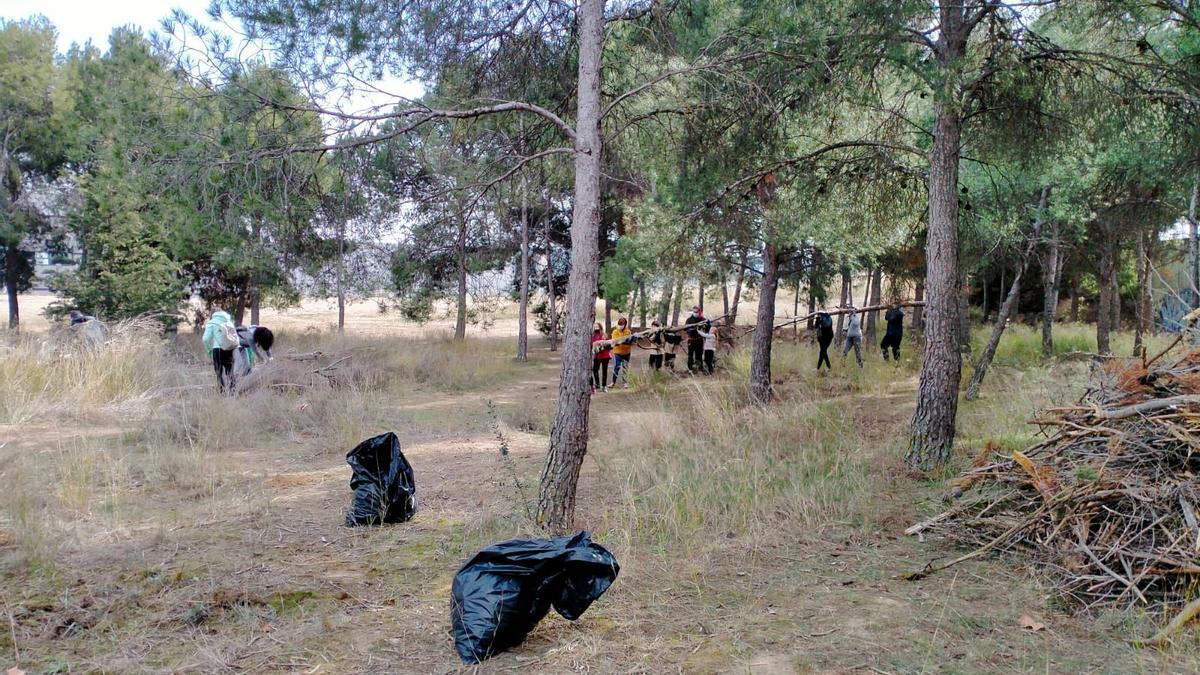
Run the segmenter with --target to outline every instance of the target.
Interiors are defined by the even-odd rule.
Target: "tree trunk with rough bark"
[[[999,343],[1007,324],[1009,318],[1019,299],[1022,281],[1026,265],[1020,265],[1014,275],[1012,284],[1006,297],[998,309],[997,314],[989,340],[975,361],[966,394],[967,400],[974,400],[978,398],[980,387],[994,356]]]
[[[702,280],[701,282],[700,280],[698,290],[698,305],[702,313],[703,313],[705,305],[704,306],[705,294],[705,286]]]
[[[1100,253],[1098,264],[1098,276],[1099,295],[1096,320],[1097,330],[1097,351],[1102,354],[1111,354],[1110,333],[1114,328],[1112,324],[1113,314],[1113,280],[1116,270],[1116,258],[1114,225],[1103,219],[1099,224],[1101,232]]]
[[[639,281],[639,301],[638,308],[639,312],[640,324],[643,330],[648,326],[648,301],[646,289],[644,281]]]
[[[1188,209],[1189,234],[1188,239],[1188,277],[1192,291],[1191,304],[1192,310],[1200,306],[1200,223],[1197,219],[1197,202],[1200,197],[1200,179],[1196,179],[1193,183]]]
[[[11,244],[6,247],[5,254],[5,285],[8,304],[8,330],[13,331],[19,331],[20,320],[17,275],[16,271],[20,262],[20,251],[16,245]]]
[[[1138,233],[1137,254],[1137,290],[1135,306],[1135,314],[1136,320],[1133,356],[1138,356],[1142,349],[1144,337],[1149,331],[1150,317],[1150,250],[1151,242],[1147,241],[1154,235],[1151,231]]]
[[[1081,290],[1081,283],[1078,273],[1072,279],[1069,302],[1070,302],[1069,315],[1069,321],[1076,324],[1079,320],[1079,302]]]
[[[741,252],[738,270],[736,275],[734,292],[728,319],[729,325],[736,325],[739,306],[743,288],[747,263],[747,253],[744,248]]]
[[[553,241],[551,237],[551,221],[549,205],[549,196],[546,201],[547,207],[543,225],[546,242],[548,307],[550,328],[549,339],[549,348],[551,352],[557,351],[559,344],[559,324],[553,260]]]
[[[666,326],[669,315],[672,297],[672,293],[674,286],[674,280],[669,278],[664,284],[658,312],[657,319],[661,325]]]
[[[527,317],[529,298],[529,272],[530,242],[528,220],[528,208],[527,197],[528,191],[526,179],[523,175],[521,183],[522,191],[520,213],[521,222],[520,231],[520,272],[518,322],[518,333],[516,355],[516,361],[521,362],[527,361],[528,341],[528,324]]]
[[[456,246],[457,280],[457,291],[456,295],[457,307],[454,337],[457,340],[465,340],[465,336],[467,313],[467,272],[466,249],[467,215],[459,214],[459,223],[458,234]]]
[[[559,390],[546,462],[541,476],[538,505],[538,523],[555,534],[573,527],[577,482],[588,445],[591,363],[591,336],[597,292],[599,264],[597,232],[600,226],[601,130],[601,57],[604,27],[604,0],[579,0],[577,13],[578,49],[578,77],[574,207],[571,227],[572,263],[567,291],[567,319]]]
[[[1050,228],[1050,236],[1045,245],[1045,251],[1042,260],[1043,307],[1042,318],[1042,350],[1045,357],[1053,356],[1054,352],[1053,339],[1053,326],[1057,312],[1059,290],[1058,281],[1061,269],[1059,234],[1059,227],[1056,222],[1052,222]]]
[[[674,326],[679,325],[683,299],[683,279],[676,279],[674,293],[674,300],[671,315],[671,321],[669,325]]]
[[[344,286],[345,270],[345,221],[339,216],[338,236],[337,240],[338,246],[338,255],[336,271],[336,287],[338,311],[338,331],[339,335],[344,335],[345,329],[345,290]]]
[[[959,271],[960,277],[958,298],[958,316],[959,320],[958,331],[959,348],[962,353],[969,355],[971,351],[971,326],[969,320],[969,301],[971,290],[971,283],[970,278],[965,269],[960,266]]]
[[[759,405],[767,405],[771,399],[771,353],[772,349],[776,293],[778,285],[778,252],[774,244],[768,243],[764,246],[763,263],[763,276],[755,329],[753,335],[749,387],[751,401]]]
[[[851,275],[848,269],[843,269],[841,273],[842,284],[839,307],[845,307],[850,304],[852,295],[852,284]],[[837,324],[837,335],[836,339],[839,343],[845,339],[844,330],[845,316],[839,313]]]
[[[917,305],[913,310],[913,315],[912,326],[917,330],[923,333],[925,329],[924,316],[924,305]],[[925,283],[923,278],[915,283],[914,296],[915,302],[924,302],[925,298]]]
[[[877,266],[871,273],[870,284],[870,301],[864,306],[876,306],[881,304],[882,292],[882,268]],[[873,344],[877,334],[878,311],[872,311],[867,314],[865,327],[866,341]]]
[[[1042,190],[1038,205],[1038,214],[1034,222],[1030,236],[1016,267],[1010,289],[998,309],[992,332],[987,343],[975,362],[966,393],[967,400],[974,400],[978,398],[980,388],[992,361],[1009,319],[1019,302],[1023,279],[1031,257],[1041,235],[1043,220],[1049,194],[1049,187]]]
[[[910,442],[905,462],[914,469],[929,470],[947,463],[953,450],[961,370],[959,299],[961,286],[958,255],[958,181],[962,120],[955,102],[938,101],[933,104],[933,144],[929,156],[928,201],[927,268],[925,284],[928,295],[925,314],[925,345],[921,366],[917,404],[911,424]],[[950,71],[964,55],[968,31],[964,28],[964,7],[960,4],[941,3],[939,7],[939,66],[944,73]]]

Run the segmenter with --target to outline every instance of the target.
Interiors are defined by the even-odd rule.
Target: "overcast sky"
[[[207,20],[208,0],[0,0],[0,18],[9,20],[26,18],[38,14],[46,16],[58,30],[58,50],[63,53],[74,43],[84,43],[89,40],[102,51],[107,50],[108,38],[114,28],[130,24],[142,28],[145,33],[161,30],[161,21],[175,9],[180,9],[195,17]],[[391,105],[392,99],[379,93],[364,93],[355,96],[350,102],[325,101],[335,107],[358,111],[374,105]],[[381,90],[412,98],[421,96],[421,87],[417,83],[392,79],[375,83]]]

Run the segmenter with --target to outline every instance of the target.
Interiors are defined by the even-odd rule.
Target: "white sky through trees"
[[[228,33],[237,31],[240,26],[224,27],[209,20],[207,12],[210,0],[121,0],[117,2],[105,2],[101,0],[0,0],[0,19],[9,20],[25,19],[39,14],[48,18],[57,30],[57,50],[64,54],[73,43],[83,44],[90,40],[101,52],[107,49],[109,36],[115,28],[128,25],[138,26],[146,33],[162,31],[162,20],[178,9],[200,20],[216,31]],[[348,100],[326,101],[332,107],[339,108],[346,112],[358,112],[377,106],[390,106],[394,102],[390,96],[356,87],[359,91]],[[417,98],[423,94],[420,83],[393,78],[369,83],[383,91],[408,98]],[[237,21],[227,16],[226,21]]]

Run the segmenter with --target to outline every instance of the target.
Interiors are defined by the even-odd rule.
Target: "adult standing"
[[[828,349],[834,338],[833,324],[831,315],[823,309],[816,316],[817,335],[817,339],[820,351],[818,362],[818,370],[819,372],[823,363],[827,370],[831,370],[831,365],[828,352]]]
[[[861,346],[862,338],[861,318],[855,307],[851,306],[848,318],[848,323],[846,339],[843,351],[843,358],[845,358],[852,347],[855,351],[857,364],[861,369],[863,366],[863,362]]]
[[[685,321],[688,353],[688,368],[691,373],[703,367],[704,338],[700,333],[701,324],[706,324],[707,322],[700,307],[696,305],[691,308],[691,312]]]
[[[887,324],[885,335],[881,343],[881,348],[885,361],[889,359],[889,348],[896,361],[900,361],[900,348],[903,336],[903,320],[906,314],[897,302],[888,311],[885,315],[885,320]]]

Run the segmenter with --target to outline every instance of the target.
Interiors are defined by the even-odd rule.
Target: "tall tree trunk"
[[[917,404],[911,424],[910,443],[905,462],[911,467],[924,470],[944,465],[950,458],[954,441],[962,356],[959,343],[961,281],[958,257],[958,173],[962,119],[954,103],[938,101],[933,104],[933,145],[930,152],[926,284],[928,297],[925,314],[925,345],[921,366]],[[939,42],[941,68],[944,73],[957,66],[965,51],[964,9],[961,3],[939,3]]]
[[[843,269],[841,274],[842,284],[839,307],[845,307],[849,305],[852,294],[852,282],[850,273],[848,269]],[[837,333],[837,339],[840,343],[844,338],[844,328],[845,314],[838,314]]]
[[[657,318],[660,324],[664,326],[668,325],[667,321],[669,317],[672,296],[672,292],[674,288],[674,279],[668,278],[664,285]]]
[[[793,319],[798,318],[800,309],[801,282],[802,280],[800,275],[797,275],[794,292],[793,305]],[[795,320],[792,324],[794,340],[799,341],[799,322]]]
[[[808,288],[807,307],[807,314],[809,317],[807,321],[807,328],[812,331],[815,327],[815,317],[813,317],[816,306],[816,300],[815,293],[810,279]]]
[[[1111,306],[1112,318],[1110,326],[1113,331],[1119,331],[1122,326],[1122,300],[1120,294],[1119,275],[1121,252],[1118,244],[1114,244],[1114,253],[1113,270],[1109,282],[1112,287],[1112,302]]]
[[[235,303],[233,311],[233,318],[236,325],[243,325],[243,321],[247,304],[248,291],[245,283],[238,292],[235,298]]]
[[[698,306],[703,314],[705,303],[704,304],[705,297],[705,285],[703,281],[700,281],[698,285]]]
[[[1148,249],[1146,240],[1148,233],[1140,231],[1137,235],[1136,261],[1137,285],[1135,308],[1135,334],[1133,350],[1133,356],[1138,356],[1141,351],[1144,335],[1147,331],[1149,314],[1149,264]]]
[[[1060,256],[1059,227],[1057,222],[1052,222],[1050,228],[1050,236],[1045,245],[1045,251],[1042,262],[1043,305],[1042,320],[1042,349],[1044,357],[1050,357],[1054,355],[1053,336],[1053,326],[1057,312],[1059,290],[1058,285],[1058,280],[1061,268]]]
[[[1099,289],[1099,297],[1096,316],[1097,334],[1097,351],[1102,354],[1111,354],[1110,334],[1113,329],[1112,320],[1114,315],[1112,307],[1113,303],[1113,285],[1112,280],[1115,275],[1116,264],[1115,237],[1112,231],[1113,225],[1106,220],[1102,220],[1099,225],[1102,237],[1100,249],[1097,278]]]
[[[643,280],[639,280],[639,303],[638,308],[639,312],[640,324],[643,330],[648,327],[648,301],[645,283]]]
[[[591,329],[595,310],[599,265],[597,232],[600,226],[600,186],[602,141],[600,129],[601,58],[604,26],[604,0],[579,0],[577,14],[578,76],[574,211],[571,224],[572,262],[567,292],[567,321],[559,391],[546,462],[540,479],[538,522],[552,532],[563,532],[573,526],[577,482],[588,443],[591,364]]]
[[[729,277],[728,270],[722,269],[721,294],[722,292],[723,311],[722,315],[727,317],[730,313],[730,298],[728,286],[728,279]]]
[[[1038,206],[1038,212],[1028,241],[1015,269],[1012,284],[1005,298],[997,310],[997,315],[990,338],[974,364],[966,395],[967,400],[974,400],[978,397],[980,388],[997,348],[1010,316],[1019,303],[1022,282],[1031,257],[1040,237],[1043,220],[1049,194],[1049,187],[1042,190]]]
[[[924,304],[913,307],[913,315],[912,326],[917,330],[923,333],[925,329],[924,314]],[[916,282],[914,292],[914,300],[917,302],[924,302],[925,298],[925,283],[923,278]]]
[[[546,211],[544,219],[544,235],[546,240],[548,308],[550,328],[550,351],[554,352],[558,350],[559,338],[559,326],[555,280],[555,273],[553,263],[553,241],[551,235],[550,199],[547,193],[546,206]]]
[[[19,331],[20,318],[19,313],[18,284],[17,272],[20,261],[20,251],[16,244],[11,244],[6,247],[5,254],[5,285],[8,304],[8,330],[13,331]]]
[[[675,281],[674,301],[671,314],[670,326],[678,326],[681,313],[683,298],[683,278],[680,278]]]
[[[527,315],[529,299],[529,270],[530,242],[528,220],[528,190],[526,178],[523,174],[521,184],[521,197],[520,216],[521,220],[520,233],[521,238],[520,247],[520,272],[518,322],[518,332],[516,358],[518,362],[527,362],[528,340]]]
[[[969,274],[960,266],[959,270],[960,280],[960,288],[958,296],[958,316],[959,320],[958,329],[959,349],[964,354],[971,354],[971,326],[969,322],[969,301],[971,290],[971,282]]]
[[[1075,274],[1072,278],[1070,292],[1070,298],[1069,321],[1076,324],[1079,320],[1079,302],[1081,290],[1081,282],[1079,274]]]
[[[338,331],[339,335],[344,335],[345,329],[345,290],[344,286],[345,268],[345,224],[343,219],[339,217],[340,222],[338,229],[338,254],[336,270],[336,287],[338,311]]]
[[[773,244],[767,243],[764,248],[761,292],[752,344],[749,390],[751,401],[762,406],[768,404],[771,399],[771,353],[772,349],[776,294],[778,283],[778,251]]]
[[[1014,275],[1012,284],[1006,297],[998,309],[997,314],[989,340],[977,358],[974,364],[971,378],[966,393],[967,400],[974,400],[978,397],[980,387],[994,356],[1010,315],[1018,302],[1025,265],[1020,265]]]
[[[1191,298],[1191,304],[1192,310],[1200,306],[1200,223],[1197,219],[1197,202],[1200,197],[1200,179],[1194,179],[1188,209],[1189,234],[1188,239],[1188,278],[1192,293]]]
[[[251,275],[249,282],[249,297],[250,321],[251,325],[258,325],[260,320],[260,310],[261,290],[257,271]],[[256,250],[261,246],[261,222],[256,219],[252,225],[252,235]]]
[[[456,248],[457,268],[457,311],[454,338],[458,340],[465,340],[465,335],[467,312],[467,278],[466,245],[467,218],[466,214],[460,214],[458,235]]]
[[[743,248],[740,255],[738,270],[736,276],[734,292],[728,320],[729,325],[735,325],[737,321],[738,311],[744,283],[745,275],[745,271],[748,263],[746,250]]]
[[[871,293],[870,302],[865,306],[876,306],[880,304],[882,299],[882,268],[877,266],[871,273],[870,284]],[[867,341],[873,343],[875,339],[876,335],[878,316],[878,311],[872,311],[867,314],[866,321],[866,329]]]

